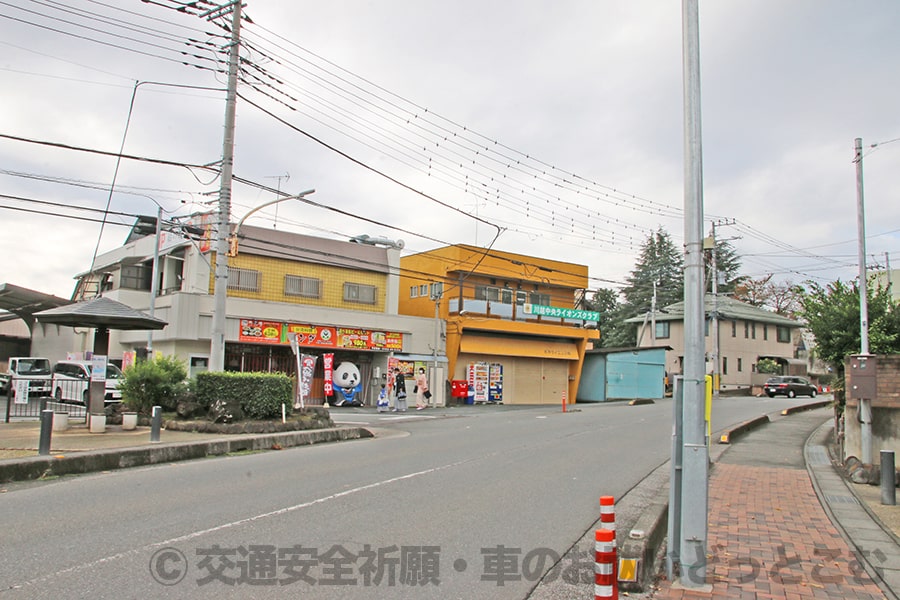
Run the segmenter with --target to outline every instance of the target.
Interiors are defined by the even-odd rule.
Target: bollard
[[[51,437],[53,421],[53,411],[45,409],[41,411],[40,424],[41,422],[39,444],[39,455],[45,456],[50,454],[51,444]]]
[[[889,450],[880,450],[881,464],[881,504],[886,505],[896,505],[896,485],[895,462],[894,452]]]
[[[153,406],[152,409],[150,442],[160,442],[160,434],[162,419],[162,411],[161,406]]]
[[[616,529],[615,524],[615,519],[614,496],[600,496],[600,513],[601,527],[613,531],[613,539],[615,542],[615,533]]]
[[[595,600],[618,600],[618,590],[616,574],[616,547],[614,531],[606,529],[597,529],[595,533]]]
[[[567,412],[567,401],[566,392],[562,392],[562,412],[565,413]]]

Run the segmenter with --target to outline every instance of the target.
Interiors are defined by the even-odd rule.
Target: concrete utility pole
[[[241,0],[237,0],[226,5],[217,7],[199,16],[214,18],[220,16],[230,8],[232,12],[232,21],[225,119],[217,233],[214,290],[214,305],[212,319],[209,371],[224,371],[225,349],[226,304],[228,280],[228,259],[231,200],[231,191],[233,171],[235,119],[237,97],[236,93],[239,56],[241,13]]]
[[[702,163],[700,91],[699,30],[698,0],[683,0],[683,66],[684,88],[685,186],[685,268],[684,283],[685,313],[684,326],[685,330],[683,412],[682,490],[680,540],[670,542],[679,544],[680,582],[686,588],[712,589],[705,581],[707,561],[708,455],[705,419],[705,371],[703,229]]]
[[[857,196],[859,292],[860,314],[860,354],[864,356],[869,355],[867,291],[866,249],[863,180],[863,167],[862,138],[855,138],[856,184]],[[861,442],[861,461],[865,464],[872,464],[872,424],[871,399],[859,399],[859,417],[861,424],[860,438]]]
[[[721,372],[720,358],[718,304],[718,275],[715,221],[713,221],[711,228],[711,266],[712,274],[711,288],[712,304],[710,317],[711,319],[711,328],[710,333],[712,340],[712,353],[711,351],[713,366],[712,376],[713,394],[715,398],[719,395],[719,387]]]

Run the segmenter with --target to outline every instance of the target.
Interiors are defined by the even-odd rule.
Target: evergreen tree
[[[628,316],[624,314],[624,306],[620,301],[620,295],[615,289],[601,288],[594,292],[588,302],[590,309],[596,311],[600,314],[598,322],[598,326],[601,333],[600,346],[608,348],[613,347],[633,346],[635,342],[635,333],[633,324],[624,323]]]
[[[623,291],[626,318],[644,314],[651,310],[654,291],[654,281],[656,284],[656,304],[657,310],[665,306],[682,300],[684,287],[683,260],[683,253],[672,241],[668,233],[660,228],[651,234],[642,247],[638,262],[628,277],[626,286]]]
[[[718,273],[718,282],[717,291],[721,294],[732,295],[738,285],[748,278],[738,274],[741,268],[741,259],[733,245],[728,240],[718,240],[716,244],[716,269]],[[707,292],[712,293],[712,252],[705,252],[706,256],[708,277],[706,287]]]

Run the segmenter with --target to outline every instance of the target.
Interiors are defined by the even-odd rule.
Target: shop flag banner
[[[334,353],[325,353],[323,356],[324,378],[324,391],[326,398],[331,396],[334,394],[333,379],[334,357]]]
[[[299,408],[304,408],[304,400],[310,395],[317,357],[314,355],[300,354],[300,370],[299,387],[300,393]]]

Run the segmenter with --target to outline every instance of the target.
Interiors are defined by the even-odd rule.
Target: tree
[[[624,313],[625,306],[619,301],[619,294],[615,289],[601,288],[594,292],[588,302],[590,309],[596,311],[600,314],[598,322],[598,326],[601,333],[600,342],[601,347],[610,347],[633,346],[635,342],[634,326],[624,322],[627,317]]]
[[[806,322],[809,329],[816,338],[816,351],[821,359],[831,364],[842,376],[845,356],[859,353],[861,349],[859,291],[857,283],[846,284],[839,280],[822,287],[814,283],[802,298],[800,315]],[[900,353],[900,310],[892,303],[889,293],[881,287],[876,288],[868,287],[867,294],[869,352],[874,354]]]
[[[716,269],[718,273],[717,293],[732,295],[736,287],[748,278],[738,274],[741,268],[741,259],[733,245],[728,240],[718,240],[715,247]],[[712,293],[712,254],[708,251],[705,255],[710,273],[706,291]]]
[[[733,295],[736,299],[756,307],[764,307],[772,310],[777,314],[793,318],[797,317],[802,308],[801,302],[805,292],[803,287],[795,284],[789,280],[780,283],[772,281],[774,275],[770,274],[758,279],[744,278],[736,284]]]
[[[682,300],[684,287],[683,258],[681,250],[673,243],[669,234],[660,228],[651,234],[642,247],[639,260],[627,279],[627,285],[622,291],[625,300],[626,318],[644,314],[651,310],[655,282],[656,286],[656,309]]]

